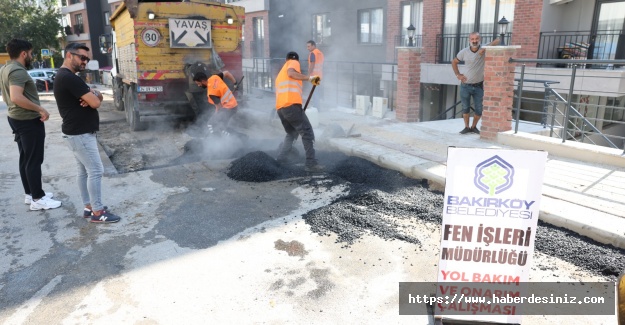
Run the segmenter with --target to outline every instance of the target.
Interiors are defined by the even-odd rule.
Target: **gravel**
[[[347,194],[328,205],[304,214],[303,218],[312,231],[322,236],[336,235],[336,242],[346,248],[352,245],[365,235],[377,236],[386,240],[400,240],[420,245],[416,235],[416,224],[424,222],[438,226],[442,224],[443,193],[430,191],[424,181],[407,178],[398,172],[384,169],[366,160],[333,152],[322,151],[317,153],[318,160],[326,166],[326,173],[322,174],[326,181],[320,182],[303,171],[303,165],[280,166],[271,156],[259,150],[248,154],[232,162],[227,175],[235,180],[253,182],[264,182],[299,176],[294,181],[316,187],[330,187],[342,184],[348,186],[349,190]],[[609,245],[604,245],[565,229],[553,226],[539,221],[536,237],[536,251],[561,259],[610,281],[616,280],[620,272],[625,269],[625,251]]]

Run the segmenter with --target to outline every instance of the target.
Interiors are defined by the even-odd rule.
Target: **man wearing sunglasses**
[[[71,43],[65,47],[65,54],[64,61],[55,78],[54,93],[62,120],[62,131],[64,140],[76,158],[78,174],[77,180],[84,206],[84,217],[95,223],[109,223],[118,222],[121,218],[113,214],[103,205],[101,196],[101,181],[104,169],[99,153],[96,134],[99,129],[99,115],[97,110],[100,106],[103,99],[102,94],[90,88],[76,73],[84,70],[89,59],[88,54],[89,48],[83,44]]]

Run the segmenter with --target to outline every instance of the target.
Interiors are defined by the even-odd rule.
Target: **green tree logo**
[[[475,186],[490,196],[493,196],[502,192],[510,188],[513,182],[514,167],[500,157],[496,155],[488,159],[477,165],[474,180]]]

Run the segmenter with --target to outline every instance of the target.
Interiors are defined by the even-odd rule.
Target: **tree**
[[[32,43],[34,48],[33,53],[37,54],[40,59],[40,50],[44,48],[49,49],[59,49],[59,37],[63,35],[60,21],[61,17],[60,10],[56,5],[56,1],[52,0],[41,0],[39,6],[35,0],[0,0],[0,12],[2,16],[0,20],[0,52],[6,52],[5,44],[13,38],[17,38],[26,40]]]

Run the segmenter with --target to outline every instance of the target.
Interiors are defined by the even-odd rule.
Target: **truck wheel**
[[[123,85],[117,78],[113,78],[113,88],[114,106],[117,111],[123,111],[124,109],[124,102],[123,97],[124,99]]]
[[[134,131],[140,131],[145,129],[146,125],[140,121],[140,116],[138,110],[136,109],[137,101],[137,95],[134,89],[131,85],[130,87],[126,86],[125,99],[126,99],[124,104],[126,113],[126,118],[131,130]]]

